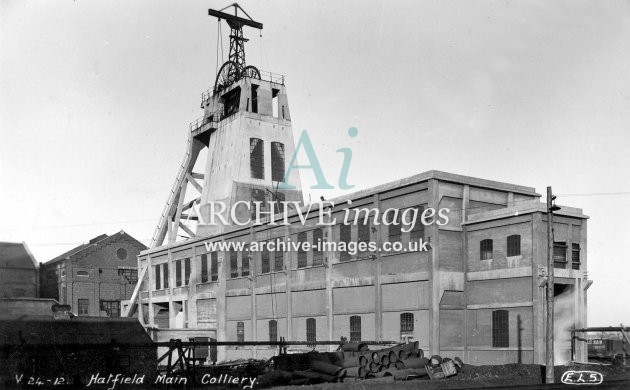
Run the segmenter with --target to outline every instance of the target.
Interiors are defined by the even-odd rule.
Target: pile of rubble
[[[276,356],[272,359],[271,370],[260,377],[259,382],[263,384],[277,385],[281,384],[298,385],[349,380],[390,377],[394,380],[408,380],[417,378],[438,379],[449,377],[457,374],[463,367],[462,361],[457,357],[453,359],[443,358],[437,355],[425,357],[423,350],[418,347],[418,342],[412,342],[378,350],[370,350],[366,344],[360,343],[350,343],[342,345],[337,352],[313,352],[292,354],[283,354]]]

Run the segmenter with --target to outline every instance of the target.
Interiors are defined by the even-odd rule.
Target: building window
[[[284,180],[285,169],[285,165],[284,144],[277,142],[271,142],[271,157],[272,177],[272,181],[281,182]]]
[[[155,275],[155,288],[156,290],[160,290],[161,288],[161,265],[156,265],[155,267],[154,265]]]
[[[179,288],[182,284],[182,272],[181,265],[182,261],[180,260],[178,260],[174,262],[175,266],[176,282],[175,286]]]
[[[129,284],[136,284],[138,280],[138,269],[120,268],[118,270],[118,275],[123,277]]]
[[[554,242],[553,252],[554,268],[562,268],[562,269],[566,268],[567,262],[566,255],[567,247],[565,242]]]
[[[316,322],[315,318],[307,318],[306,321],[306,341],[310,343],[315,343],[316,341]],[[315,344],[310,344],[307,346],[313,347],[314,345]]]
[[[358,258],[364,258],[369,257],[368,244],[370,240],[370,230],[371,220],[365,221],[365,219],[358,224],[358,243],[365,242],[365,246],[366,250],[358,252]]]
[[[394,215],[394,219],[390,225],[388,225],[388,241],[391,243],[398,242],[402,242],[402,225],[400,215],[397,211]]]
[[[425,237],[424,236],[425,227],[420,218],[418,218],[412,228],[410,232],[410,242],[418,242]],[[413,209],[417,210],[417,215],[421,217],[424,211],[424,207],[420,206]]]
[[[165,288],[165,289],[169,287],[169,265],[168,263],[164,263],[163,265],[162,263],[163,271],[163,288]]]
[[[338,226],[340,226],[340,242],[342,242],[346,244],[346,246],[345,250],[340,251],[340,261],[347,261],[351,259],[351,256],[348,250],[347,246],[351,241],[351,229],[352,225],[347,225],[343,224]]]
[[[318,228],[313,231],[312,243],[313,247],[313,258],[312,262],[313,266],[322,265],[324,259],[323,255],[323,251],[318,250],[318,243],[323,242],[323,232],[321,228]],[[319,244],[322,245],[324,244]]]
[[[184,261],[184,283],[187,287],[189,285],[191,270],[191,265],[190,258],[186,258]]]
[[[265,246],[261,253],[261,271],[264,275],[264,273],[269,273],[270,271],[270,253],[267,247]]]
[[[307,242],[307,234],[306,232],[302,232],[297,235],[298,245],[299,243],[299,245],[297,253],[297,267],[299,268],[303,268],[307,266],[307,253],[304,249],[304,243]]]
[[[207,254],[202,254],[201,257],[201,282],[204,283],[208,282],[209,278],[208,269],[208,258]]]
[[[480,259],[483,260],[491,260],[493,257],[493,240],[491,239],[485,239],[480,242]]]
[[[278,337],[277,330],[277,321],[275,320],[270,320],[268,324],[269,330],[269,341],[273,342],[277,341]]]
[[[238,254],[235,250],[230,250],[229,254],[230,260],[230,278],[234,278],[238,277]]]
[[[580,268],[580,245],[576,243],[572,243],[572,269],[577,270],[581,269]]]
[[[78,299],[78,315],[89,315],[89,300],[87,299]]]
[[[125,260],[127,258],[128,254],[125,248],[119,248],[116,253],[118,258],[121,260]]]
[[[414,317],[413,313],[401,313],[400,318],[400,322],[401,332],[413,332],[414,328]]]
[[[272,116],[278,118],[280,109],[279,108],[279,100],[278,96],[279,94],[279,90],[274,88],[272,88]]]
[[[237,342],[244,342],[244,322],[237,322]]]
[[[283,270],[284,262],[284,252],[279,248],[282,241],[283,240],[279,239],[276,241],[276,245],[274,253],[274,271],[279,271]]]
[[[509,347],[509,314],[507,310],[497,310],[492,312],[492,341],[493,347]]]
[[[512,235],[507,237],[507,255],[508,257],[521,255],[521,236],[519,235]]]
[[[246,244],[242,252],[242,276],[245,276],[243,277],[249,276],[250,272],[250,257],[248,247]]]
[[[361,340],[361,317],[359,316],[351,316],[350,319],[350,342],[360,342]]]
[[[251,218],[254,223],[257,219],[257,214],[258,216],[257,210],[260,210],[261,212],[266,209],[266,200],[265,191],[261,189],[251,189]]]
[[[226,118],[238,112],[240,103],[240,87],[237,87],[227,93],[222,97],[223,103],[223,112],[222,119]]]
[[[212,252],[211,255],[211,281],[214,282],[218,280],[218,253],[216,252]]]
[[[106,301],[104,300],[100,302],[100,310],[106,312],[108,317],[120,317],[120,301]]]
[[[264,179],[264,143],[261,139],[255,138],[250,138],[250,165],[251,177],[257,179]]]
[[[89,271],[83,270],[77,270],[76,272],[76,276],[79,277],[89,277]]]

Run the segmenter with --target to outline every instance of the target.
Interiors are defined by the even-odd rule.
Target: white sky
[[[351,146],[354,156],[348,181],[359,190],[432,169],[532,186],[542,193],[552,184],[559,203],[582,208],[589,217],[588,236],[589,275],[595,282],[589,291],[589,326],[630,324],[630,305],[626,304],[630,282],[630,260],[626,251],[630,238],[630,180],[625,171],[630,163],[630,1],[461,1],[240,1],[245,10],[265,27],[260,38],[257,30],[246,29],[248,64],[285,75],[296,140],[302,129],[308,130],[328,179],[335,183],[342,159],[335,149]],[[184,153],[188,123],[202,115],[199,94],[214,83],[216,68],[217,20],[207,15],[207,8],[222,8],[231,2],[207,1],[0,0],[0,181],[0,241],[26,241],[39,261],[45,261],[99,234],[124,230],[148,244]],[[359,129],[359,137],[350,140],[345,130],[352,125]],[[311,191],[313,199],[341,193]],[[312,176],[302,175],[303,187],[315,184]],[[619,192],[623,195],[567,195]]]

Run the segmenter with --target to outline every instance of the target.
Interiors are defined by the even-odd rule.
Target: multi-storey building
[[[338,222],[331,226],[320,226],[317,211],[302,224],[295,212],[291,213],[289,226],[255,226],[230,228],[221,233],[199,237],[143,251],[139,257],[139,268],[149,267],[140,290],[140,319],[148,327],[157,328],[156,335],[171,338],[181,329],[181,335],[213,337],[221,341],[274,340],[284,337],[289,340],[392,340],[415,339],[430,353],[461,356],[470,363],[544,363],[545,327],[544,280],[547,258],[546,208],[533,188],[434,171],[430,171],[412,177],[335,199],[332,215]],[[560,343],[557,354],[567,360],[570,347],[568,327],[586,326],[586,288],[590,285],[586,273],[586,216],[578,209],[563,207],[554,217],[554,245],[556,308],[556,326]],[[421,239],[428,242],[427,251],[349,253],[337,251],[208,251],[209,242],[307,241],[360,242],[407,242]],[[343,225],[344,210],[348,208],[376,208],[382,212],[390,208],[449,209],[449,222],[444,225],[417,226],[407,233],[398,225]],[[219,348],[219,358],[264,357],[274,352],[272,348],[258,347]],[[576,358],[585,357],[586,350],[578,344]]]
[[[130,298],[133,289],[137,282],[137,255],[147,247],[121,230],[120,232],[109,236],[104,234],[94,238],[88,242],[60,255],[41,265],[41,297],[46,298],[52,298],[63,304],[70,305],[74,313],[83,316],[105,316],[116,317],[120,316],[120,301]]]

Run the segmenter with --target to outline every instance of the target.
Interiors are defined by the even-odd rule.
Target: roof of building
[[[541,202],[532,200],[534,201],[519,202],[507,207],[495,210],[491,210],[476,214],[469,215],[462,224],[469,225],[477,223],[523,215],[539,212],[547,214],[547,204]],[[565,206],[561,206],[560,210],[554,211],[553,215],[585,219],[589,218],[588,216],[583,214],[582,209]]]
[[[15,316],[0,316],[0,344],[8,345],[25,344],[55,344],[59,345],[68,344],[109,344],[113,342],[120,344],[141,344],[150,343],[151,339],[136,318],[117,318],[87,317],[81,316],[68,319],[54,319],[52,315],[17,315]]]
[[[138,246],[140,250],[144,250],[148,248],[143,244],[122,230],[115,234],[109,236],[106,234],[102,234],[98,236],[93,238],[86,243],[80,245],[48,261],[44,264],[51,264],[62,260],[69,259],[73,257],[78,256],[88,249],[105,245],[110,242],[121,237],[124,237],[131,240],[133,242]]]
[[[20,243],[0,242],[0,268],[37,268],[38,264],[34,257],[24,242]]]

